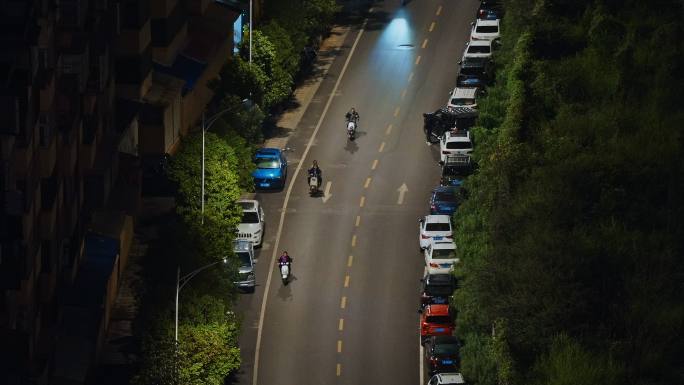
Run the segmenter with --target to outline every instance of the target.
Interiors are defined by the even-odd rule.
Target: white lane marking
[[[397,203],[398,205],[402,205],[403,204],[405,193],[409,190],[404,182],[397,190],[399,193]]]
[[[352,46],[338,78],[315,128],[302,155],[302,161],[298,163],[297,167],[290,180],[281,211],[275,242],[271,258],[267,280],[260,310],[254,361],[253,378],[252,385],[258,385],[258,374],[260,351],[260,345],[262,337],[263,326],[267,301],[271,282],[275,265],[276,257],[283,226],[288,203],[296,178],[300,171],[310,149],[320,128],[339,86],[362,35],[365,29],[368,19],[365,19]]]
[[[331,185],[331,181],[327,181],[323,197],[321,197],[321,198],[324,204],[325,203],[330,199],[332,195],[330,192]]]

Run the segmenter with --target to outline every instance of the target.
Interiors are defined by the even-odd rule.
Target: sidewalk
[[[301,119],[308,107],[313,102],[323,102],[319,100],[314,100],[314,96],[318,90],[322,81],[336,57],[350,29],[348,26],[336,26],[331,31],[330,36],[321,43],[312,73],[304,82],[304,83],[293,92],[296,107],[286,111],[281,115],[277,122],[277,126],[272,136],[265,141],[264,147],[268,147],[285,148],[290,137],[297,128]]]

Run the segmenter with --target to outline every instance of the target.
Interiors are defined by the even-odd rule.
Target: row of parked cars
[[[469,125],[458,119],[454,119],[454,125],[440,136],[440,162],[441,170],[440,185],[433,189],[429,201],[429,214],[419,219],[419,246],[425,260],[425,271],[420,298],[420,334],[424,349],[425,366],[429,377],[428,385],[464,384],[465,380],[460,372],[460,340],[454,336],[455,324],[455,310],[450,303],[450,298],[458,286],[452,268],[459,262],[458,248],[454,241],[453,215],[466,193],[462,186],[463,179],[473,171],[473,164],[470,155],[474,146]],[[500,32],[499,25],[502,12],[497,1],[481,1],[480,5],[461,59],[456,86],[449,96],[446,109],[458,116],[477,108],[477,97],[481,95],[490,78],[491,55],[497,45]]]

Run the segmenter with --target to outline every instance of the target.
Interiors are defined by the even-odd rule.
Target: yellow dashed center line
[[[343,331],[344,327],[344,320],[345,319],[341,318],[340,317],[338,325],[338,329],[339,331]]]
[[[375,170],[378,164],[378,159],[375,159],[372,164],[372,165],[371,169],[374,170]]]
[[[344,285],[345,288],[349,287],[350,277],[349,275],[346,275]]]
[[[337,342],[337,353],[341,353],[342,351],[342,342],[343,341],[339,340]]]
[[[440,15],[442,10],[442,6],[440,5],[437,10],[436,13],[437,17],[438,16]]]
[[[396,107],[395,111],[394,112],[394,117],[397,117],[399,115],[400,107]]]
[[[367,189],[369,187],[371,180],[371,179],[372,178],[368,177],[365,182],[364,184],[364,188]]]
[[[353,247],[355,247],[356,243],[356,235],[354,235],[352,236],[351,245]]]
[[[413,80],[414,74],[412,71],[409,75],[408,80],[408,82],[411,82],[412,78]]]
[[[365,196],[362,196],[360,199],[359,207],[360,205],[360,207],[364,207],[365,203]]]
[[[347,265],[349,267],[351,267],[353,263],[353,257],[354,259],[353,255],[349,255]]]
[[[341,364],[338,363],[336,367],[336,375],[339,376],[341,375]]]
[[[421,46],[421,48],[424,48],[422,49],[426,48],[428,41],[427,37],[423,42]]]
[[[355,222],[355,227],[359,227],[360,223],[360,219],[361,219],[359,215],[357,215]]]
[[[340,307],[341,309],[345,309],[346,307],[346,303],[347,297],[345,296],[344,295],[341,299]]]
[[[378,150],[378,152],[383,152],[385,146],[385,142],[382,142]]]
[[[388,135],[391,133],[393,126],[392,124],[389,124],[386,130],[385,134]],[[405,91],[401,94],[404,95],[406,91],[407,90],[403,90]]]
[[[432,32],[433,31],[436,24],[435,22],[432,22],[429,28],[429,32]]]
[[[421,58],[420,54],[416,59],[415,61],[415,65],[418,65],[420,62]]]

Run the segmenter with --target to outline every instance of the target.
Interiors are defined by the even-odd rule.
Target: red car
[[[421,342],[425,342],[425,340],[431,336],[440,335],[452,335],[454,329],[453,316],[450,305],[445,304],[429,304],[421,314],[420,326]]]

